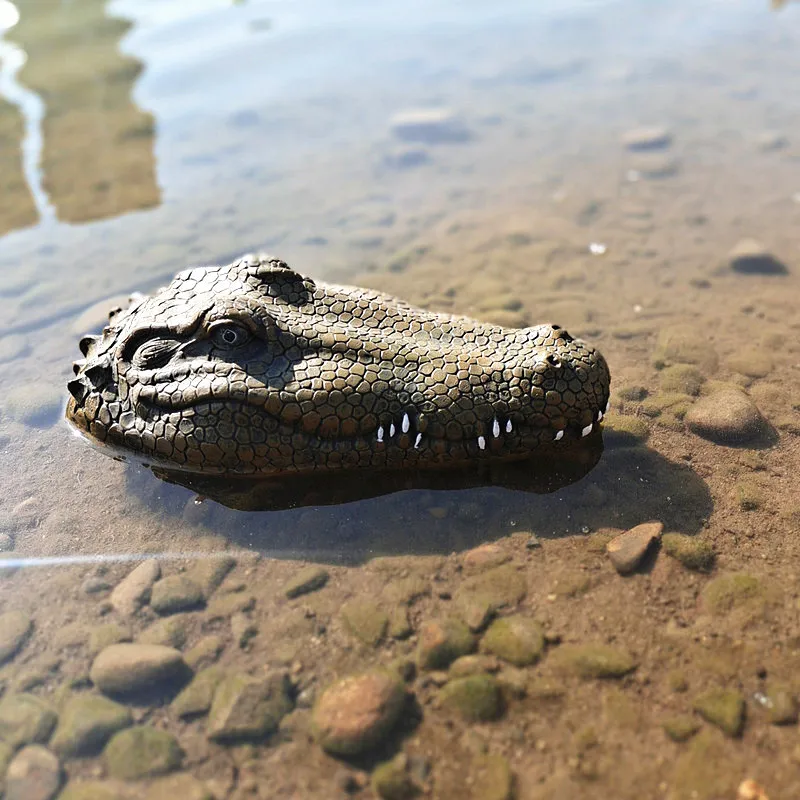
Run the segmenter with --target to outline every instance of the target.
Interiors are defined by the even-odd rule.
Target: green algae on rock
[[[695,698],[693,707],[702,717],[719,728],[727,735],[731,737],[736,737],[740,735],[744,727],[745,709],[744,699],[740,692],[733,690],[721,688],[711,688]]]
[[[28,615],[20,611],[8,611],[0,615],[0,665],[16,655],[27,641],[33,629],[33,622]]]
[[[701,595],[706,606],[712,614],[720,616],[739,609],[754,612],[758,612],[763,609],[768,599],[769,592],[761,579],[746,573],[728,573],[717,577],[710,581],[703,589]]]
[[[488,754],[477,759],[473,765],[472,797],[481,800],[512,800],[515,792],[515,779],[508,760],[500,754]]]
[[[103,752],[103,756],[108,773],[113,778],[124,780],[135,780],[165,774],[179,768],[183,761],[183,753],[176,738],[166,731],[144,725],[125,729],[116,733],[111,739]]]
[[[663,721],[662,725],[666,734],[675,742],[683,742],[687,741],[696,734],[700,727],[699,723],[692,716],[686,715],[678,715],[667,718]]]
[[[217,687],[225,676],[225,672],[223,668],[216,666],[212,666],[198,672],[187,686],[175,697],[170,706],[171,711],[180,717],[184,718],[204,714],[210,709]]]
[[[329,578],[329,571],[321,567],[312,565],[301,569],[290,579],[284,587],[284,593],[287,598],[292,599],[317,590],[325,586]]]
[[[293,703],[289,695],[288,677],[280,672],[265,678],[257,678],[249,675],[239,674],[226,677],[218,684],[214,692],[207,723],[207,736],[214,741],[259,740],[276,731],[282,718],[292,709]]]
[[[154,583],[151,590],[150,606],[160,614],[165,615],[198,608],[205,604],[205,597],[200,586],[184,574],[177,574],[162,578]]]
[[[0,739],[16,748],[29,744],[46,742],[49,738],[58,718],[56,713],[47,702],[35,695],[27,693],[13,693],[5,696],[0,702]]]
[[[476,646],[476,640],[466,624],[456,618],[449,618],[442,620],[432,620],[425,623],[420,627],[417,654],[417,664],[422,669],[443,669],[459,657],[473,652]]]
[[[357,598],[346,602],[340,610],[345,626],[350,633],[365,645],[375,647],[382,641],[386,634],[389,623],[389,616],[373,600]]]
[[[545,641],[542,626],[535,620],[518,615],[513,615],[495,620],[483,636],[480,643],[481,650],[493,654],[506,661],[517,666],[526,666],[534,663],[540,659],[544,651]]]
[[[621,648],[600,644],[563,645],[556,649],[548,659],[553,661],[555,667],[560,671],[571,673],[583,678],[621,678],[636,669],[637,665],[631,655]]]
[[[379,746],[398,721],[407,699],[405,686],[396,674],[386,670],[374,670],[370,672],[345,677],[330,685],[318,698],[312,711],[312,731],[315,739],[326,752],[335,755],[349,756],[361,753]]]
[[[98,753],[112,735],[133,723],[133,718],[129,709],[122,705],[100,695],[85,694],[71,697],[65,704],[60,713],[58,723],[49,746],[57,754],[68,757],[92,755]]]
[[[706,378],[701,371],[694,365],[677,363],[666,367],[659,374],[659,384],[662,391],[667,394],[688,395],[698,395]]]
[[[712,570],[716,557],[715,552],[710,542],[700,537],[671,532],[662,535],[661,544],[662,550],[669,556],[675,559],[688,569],[701,572],[708,572]]]
[[[497,679],[492,676],[484,674],[480,674],[450,680],[440,691],[438,696],[442,706],[458,711],[465,720],[473,722],[494,720],[502,715],[504,707],[502,692]]]
[[[604,436],[612,443],[635,445],[646,441],[650,434],[650,428],[644,420],[636,416],[619,414],[611,411],[604,419]]]
[[[389,761],[379,764],[372,773],[371,780],[371,786],[374,793],[383,800],[409,800],[419,794],[421,789],[412,776],[409,769],[409,760],[407,755],[401,752]]]

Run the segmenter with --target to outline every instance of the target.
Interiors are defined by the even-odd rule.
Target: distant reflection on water
[[[141,110],[131,98],[135,83],[143,69],[142,61],[122,53],[119,45],[133,23],[107,14],[107,0],[80,0],[66,4],[56,0],[18,0],[19,21],[13,26],[8,2],[0,8],[0,30],[8,30],[0,44],[3,67],[0,77],[0,235],[54,217],[64,222],[81,223],[157,206],[160,202],[153,149],[155,122],[152,114]]]

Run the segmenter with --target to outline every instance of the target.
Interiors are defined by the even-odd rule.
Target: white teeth
[[[486,446],[486,442],[484,437],[482,436],[478,436],[477,441],[480,450],[484,450]]]
[[[609,399],[604,410],[605,415],[606,414],[609,412],[610,406],[610,399]]]
[[[384,431],[383,426],[379,426],[377,430],[377,441],[379,442],[383,442],[384,435]]]
[[[389,436],[390,438],[394,437],[396,430],[394,423],[390,423],[389,430]]]
[[[417,449],[419,448],[422,439],[422,435],[421,433],[417,433],[416,440],[415,438],[414,448]]]
[[[604,413],[603,411],[599,411],[598,414],[598,422],[602,421],[603,417],[604,417]]]
[[[403,433],[408,433],[410,426],[410,420],[408,414],[405,412],[402,420],[401,427]]]
[[[505,429],[507,433],[511,433],[513,429],[512,423],[510,419],[506,421],[506,424]]]
[[[591,433],[593,426],[594,425],[590,423],[590,424],[583,428],[581,432],[581,437],[585,437]]]
[[[493,422],[493,427],[492,432],[494,437],[496,438],[500,436],[500,426],[498,421],[496,417]]]
[[[556,440],[554,441],[559,441],[563,438],[564,434],[564,430],[559,430],[555,435],[554,439]]]

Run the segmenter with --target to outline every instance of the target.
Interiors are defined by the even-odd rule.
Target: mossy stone
[[[204,605],[205,599],[201,587],[187,576],[182,574],[177,574],[165,577],[155,582],[152,587],[150,602],[151,607],[159,613],[165,615],[200,607]]]
[[[740,735],[744,726],[745,706],[744,699],[739,691],[720,688],[712,688],[702,693],[695,699],[693,707],[702,717],[719,728],[727,735],[731,737],[736,737]]]
[[[113,782],[94,780],[72,779],[58,796],[58,800],[120,800],[125,796],[120,794],[120,786]]]
[[[133,720],[130,710],[124,706],[100,695],[86,694],[73,696],[64,705],[61,711],[58,724],[49,746],[54,752],[63,757],[87,756],[98,753],[113,734],[131,725]]]
[[[668,410],[671,415],[681,420],[688,411],[692,404],[693,398],[685,394],[667,393],[660,393],[649,398],[641,403],[640,408],[641,412],[649,417],[657,417]]]
[[[481,640],[480,646],[483,651],[491,653],[517,666],[526,666],[534,663],[540,659],[544,651],[545,643],[543,631],[541,625],[533,619],[517,615],[496,619],[490,626]]]
[[[473,675],[449,681],[442,689],[439,694],[440,701],[444,707],[458,711],[465,720],[473,722],[486,721],[497,719],[503,713],[503,700],[501,688],[496,678],[489,675]]]
[[[212,666],[198,672],[187,686],[175,697],[170,706],[171,711],[182,718],[204,714],[210,709],[216,688],[225,676],[225,671],[220,667]]]
[[[768,713],[768,717],[771,723],[775,725],[794,725],[798,720],[798,705],[797,700],[793,692],[787,686],[773,685],[768,688],[766,693]]]
[[[737,504],[739,508],[745,511],[753,511],[758,510],[764,506],[765,502],[765,496],[763,487],[754,481],[745,479],[737,482],[734,488],[734,493]]]
[[[474,651],[476,644],[476,640],[466,624],[457,619],[450,618],[442,620],[425,622],[420,628],[417,652],[417,663],[419,668],[431,670],[447,668],[455,659]]]
[[[677,715],[664,720],[662,724],[665,732],[672,740],[679,743],[687,741],[696,734],[700,726],[694,718],[688,715]]]
[[[707,540],[697,537],[673,532],[664,534],[661,540],[661,547],[666,554],[675,559],[688,569],[703,572],[709,572],[713,568],[716,557],[713,547]]]
[[[96,655],[109,646],[122,642],[128,642],[132,641],[132,633],[129,627],[115,623],[109,623],[91,628],[89,632],[88,648],[91,655]]]
[[[616,394],[621,400],[629,402],[639,402],[643,400],[648,396],[649,392],[646,387],[640,385],[632,384],[621,387],[617,390]]]
[[[299,570],[284,586],[284,593],[287,598],[292,599],[317,590],[325,586],[329,578],[329,573],[326,569],[316,566],[309,566]]]
[[[0,703],[0,739],[16,748],[30,744],[43,743],[47,741],[57,722],[57,714],[46,702],[34,695],[26,693],[12,693],[4,697]]]
[[[462,615],[471,629],[480,630],[498,609],[515,606],[527,593],[527,583],[524,574],[511,564],[504,564],[464,579],[454,594],[454,600]]]
[[[671,778],[672,792],[669,796],[671,800],[682,800],[690,798],[694,800],[715,800],[735,797],[737,786],[741,779],[741,774],[736,770],[731,770],[729,753],[723,744],[722,738],[716,731],[705,729],[696,734],[687,744],[684,751],[676,761]]]
[[[729,573],[713,579],[705,587],[702,592],[702,598],[711,613],[715,615],[723,615],[742,607],[763,607],[766,599],[766,589],[762,581],[757,577],[744,573]]]
[[[33,629],[33,623],[30,617],[23,612],[14,610],[0,614],[0,664],[4,663],[16,655],[27,641]]]
[[[160,645],[180,649],[185,645],[188,635],[187,624],[188,626],[187,614],[176,614],[156,621],[147,628],[137,637],[137,642]]]
[[[663,369],[659,375],[659,382],[662,392],[669,393],[674,393],[693,396],[698,394],[706,378],[697,367],[689,364],[674,364]]]
[[[136,780],[168,773],[179,768],[183,760],[183,753],[175,737],[166,731],[147,726],[137,726],[120,731],[113,736],[104,750],[103,757],[109,776],[122,780]]]
[[[243,740],[259,740],[278,729],[280,721],[294,707],[289,692],[288,676],[282,673],[275,673],[264,678],[258,678],[243,674],[236,674],[225,677],[216,687],[208,716],[207,734],[210,739],[221,742]]]
[[[641,417],[630,415],[624,415],[611,412],[603,418],[603,430],[608,436],[609,442],[624,445],[635,445],[645,442],[650,434],[650,427]]]
[[[345,626],[349,632],[365,645],[375,647],[381,642],[386,634],[389,622],[388,615],[376,605],[374,601],[361,599],[355,599],[345,603],[340,610]]]
[[[160,777],[150,783],[145,796],[145,800],[186,800],[215,800],[215,795],[208,789],[204,783],[188,773],[182,772]]]
[[[630,654],[623,650],[609,645],[597,644],[586,644],[582,645],[563,645],[554,652],[553,659],[557,669],[575,674],[583,678],[602,678],[606,679],[621,678],[634,670],[637,664]]]
[[[662,369],[668,365],[681,363],[695,365],[706,375],[713,373],[718,368],[719,358],[707,337],[698,336],[697,332],[686,326],[678,326],[662,329],[659,333],[655,349],[652,358],[653,365],[658,369]]]
[[[497,754],[488,754],[478,758],[473,765],[473,776],[471,797],[477,800],[511,800],[514,796],[514,775],[508,761],[504,756]]]
[[[408,756],[401,752],[389,761],[379,764],[372,773],[371,780],[371,786],[374,793],[383,800],[408,800],[418,795],[420,791],[409,772]]]

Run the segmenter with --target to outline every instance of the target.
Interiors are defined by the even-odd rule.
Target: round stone
[[[722,444],[737,444],[750,441],[764,434],[767,424],[754,402],[743,392],[732,387],[717,391],[699,400],[690,408],[685,417],[685,421],[691,431],[703,437]]]
[[[0,665],[11,658],[19,651],[30,635],[33,626],[30,617],[21,611],[10,611],[0,615]]]
[[[59,759],[42,745],[30,745],[20,750],[14,757],[9,765],[6,775],[5,800],[51,800],[57,793],[62,781],[62,771]]]
[[[739,241],[728,254],[728,262],[731,269],[737,272],[745,274],[780,275],[788,274],[787,266],[769,252],[761,242],[751,238],[747,238]]]
[[[643,126],[626,131],[622,138],[623,145],[629,150],[634,151],[645,151],[663,149],[670,146],[672,139],[670,132],[666,128],[659,126]]]
[[[318,699],[312,712],[312,728],[316,739],[323,749],[332,754],[341,755],[355,755],[378,746],[395,725],[405,705],[406,695],[404,686],[396,674],[386,671],[373,671],[343,678],[326,689]]]
[[[122,694],[144,689],[150,689],[159,682],[172,680],[181,677],[189,671],[179,651],[166,646],[130,643],[113,644],[103,650],[94,660],[90,673],[91,680],[103,693]]]
[[[183,758],[183,753],[175,737],[166,731],[147,726],[139,726],[120,731],[115,734],[105,749],[104,758],[108,772],[111,777],[123,780],[136,780],[168,773],[180,768]]]

